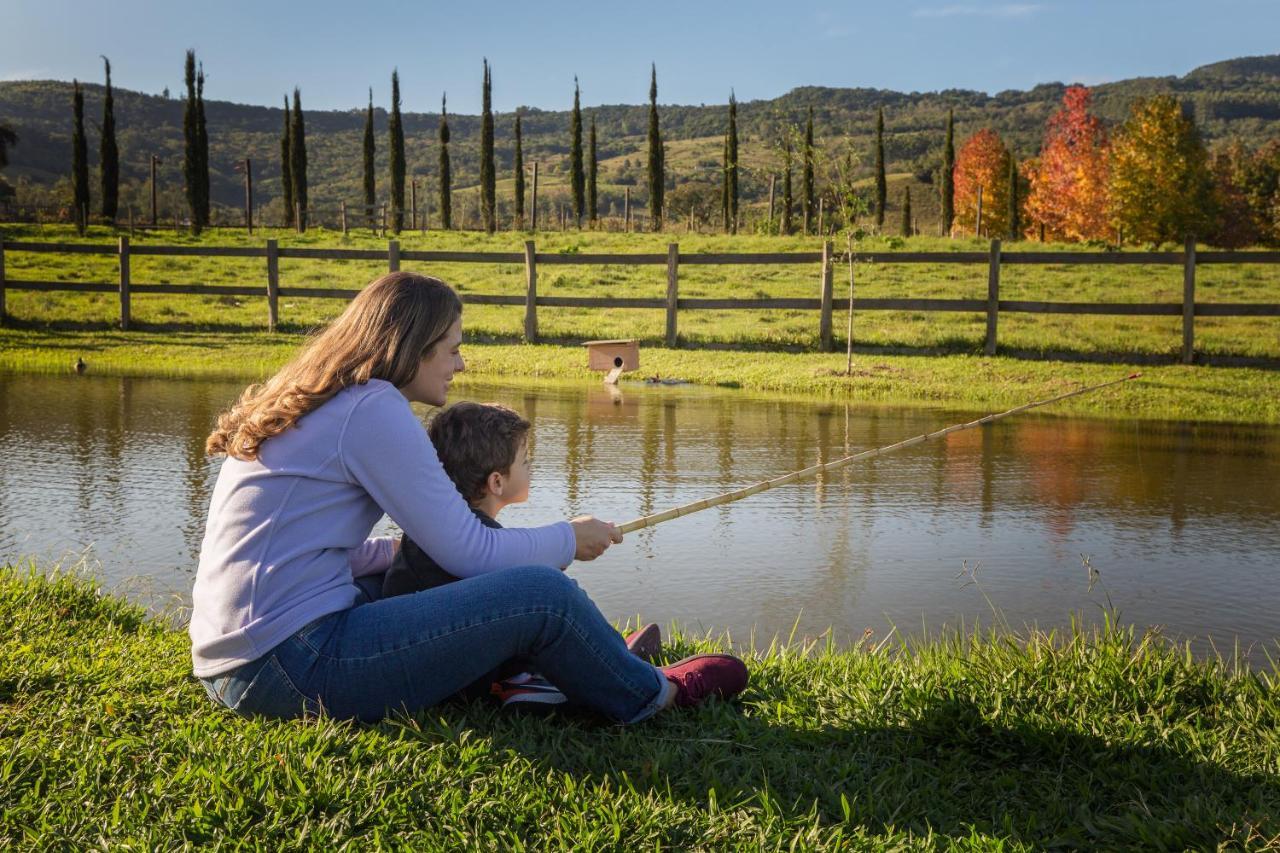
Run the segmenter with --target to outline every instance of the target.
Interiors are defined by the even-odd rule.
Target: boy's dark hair
[[[438,413],[429,426],[429,435],[446,472],[464,498],[469,501],[484,498],[487,478],[494,470],[507,476],[516,458],[521,442],[526,439],[530,423],[509,407],[494,403],[460,402]]]

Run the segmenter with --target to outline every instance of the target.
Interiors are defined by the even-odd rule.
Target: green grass
[[[747,652],[753,680],[740,702],[669,713],[627,729],[572,715],[538,719],[507,715],[485,703],[452,703],[371,727],[330,720],[248,722],[213,706],[190,674],[187,635],[76,577],[5,566],[0,574],[0,766],[0,847],[149,849],[211,844],[322,848],[791,849],[938,848],[1024,850],[1044,848],[1260,848],[1280,836],[1280,704],[1274,672],[1252,673],[1217,660],[1201,661],[1157,638],[1118,627],[1059,635],[968,634],[935,638],[916,645],[849,649],[780,643]],[[719,647],[713,640],[683,636],[666,645],[667,657]]]
[[[1057,411],[1107,416],[1280,423],[1280,373],[1269,369],[1177,365],[1181,334],[1179,318],[1004,315],[1000,321],[1001,354],[991,359],[980,355],[986,320],[980,315],[908,312],[867,312],[856,314],[854,373],[844,376],[844,354],[817,354],[817,313],[796,311],[687,311],[680,315],[681,349],[663,349],[664,312],[655,310],[539,309],[540,333],[560,345],[520,346],[524,308],[470,305],[465,318],[472,378],[567,382],[594,381],[575,342],[598,337],[639,337],[644,344],[641,373],[760,392],[832,397],[899,405],[938,405],[975,410],[1011,406],[1119,375],[1140,364],[1147,379],[1116,394],[1078,397]],[[134,331],[117,331],[118,301],[114,294],[9,292],[7,301],[12,323],[0,329],[0,371],[61,372],[82,356],[96,373],[259,379],[295,353],[302,334],[337,315],[341,300],[282,299],[280,333],[265,333],[265,300],[245,297],[135,295],[133,301]],[[1177,301],[1181,297],[1180,267],[1112,266],[1056,268],[1009,266],[1001,273],[1004,298],[1099,301]],[[658,252],[677,239],[683,251],[801,251],[819,246],[815,238],[596,233],[544,233],[537,238],[540,252]],[[855,270],[858,293],[867,296],[985,297],[986,266],[862,265]],[[684,267],[680,293],[689,296],[815,296],[818,282],[817,264],[803,267]],[[539,272],[540,294],[664,296],[666,284],[663,267],[546,267]],[[1280,336],[1275,318],[1203,318],[1197,321],[1197,346],[1210,363],[1235,358],[1280,362]],[[263,283],[263,263],[255,259],[136,257],[131,265],[134,281],[225,284]],[[1206,266],[1200,270],[1199,298],[1209,301],[1280,302],[1280,266]],[[7,277],[111,282],[117,274],[112,257],[6,253]],[[359,287],[384,270],[377,262],[332,262],[283,260],[282,283],[302,287]],[[442,264],[430,269],[466,293],[524,293],[522,265]],[[403,249],[514,250],[521,244],[519,234],[403,234]],[[385,242],[364,232],[347,237],[314,230],[305,235],[273,232],[283,245],[385,248]],[[221,231],[200,240],[164,231],[134,242],[258,246],[264,237]],[[4,239],[79,240],[65,227],[5,226]],[[977,242],[913,238],[901,247],[914,250],[981,249]],[[848,273],[836,268],[836,348],[843,351],[845,318],[839,308]],[[884,250],[889,240],[866,240],[864,250]],[[108,241],[106,229],[95,229],[88,241]]]

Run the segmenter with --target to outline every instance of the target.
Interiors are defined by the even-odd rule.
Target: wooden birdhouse
[[[607,372],[604,381],[608,384],[616,384],[618,377],[622,372],[639,369],[638,339],[618,339],[616,340],[602,340],[585,342],[584,346],[588,349],[589,369]]]

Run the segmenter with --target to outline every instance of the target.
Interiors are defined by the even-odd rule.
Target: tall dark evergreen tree
[[[815,157],[813,123],[813,110],[811,105],[808,109],[808,114],[804,139],[803,164],[803,221],[805,234],[810,234],[816,226],[816,216],[817,212],[815,178]]]
[[[491,234],[496,231],[496,170],[494,146],[494,124],[491,100],[491,70],[486,59],[484,63],[483,103],[480,173],[482,212],[486,231]]]
[[[790,130],[788,131],[785,147],[785,165],[783,187],[783,200],[781,220],[781,233],[785,235],[791,234],[793,229],[793,213],[794,205],[792,179],[793,163],[793,153]]]
[[[575,222],[580,228],[585,209],[585,179],[583,163],[582,128],[582,121],[580,105],[580,92],[576,75],[575,78],[575,91],[573,108],[571,116],[571,184]]]
[[[118,210],[119,160],[115,129],[113,92],[111,82],[111,73],[109,60],[104,56],[105,75],[106,79],[105,85],[100,150],[100,190],[102,215],[107,222],[115,222]]]
[[[878,231],[883,229],[885,218],[885,210],[887,203],[887,184],[885,167],[884,132],[884,123],[883,108],[879,108],[877,117],[875,141],[875,220]]]
[[[84,128],[84,103],[83,92],[77,80],[73,80],[72,177],[74,217],[79,233],[83,234],[87,225],[87,213],[90,200],[89,189],[89,179],[87,159],[87,146]]]
[[[0,169],[4,169],[9,164],[8,155],[8,149],[18,143],[18,137],[15,131],[11,127],[4,125],[0,125]]]
[[[293,186],[293,197],[299,211],[298,228],[305,231],[308,223],[308,196],[307,161],[304,118],[300,101],[300,90],[295,86],[293,97],[292,123],[290,133],[290,169]]]
[[[598,188],[597,184],[598,170],[597,131],[594,114],[591,119],[589,134],[589,156],[587,186],[588,218],[593,226],[598,222]]]
[[[728,234],[730,219],[730,202],[729,198],[730,176],[730,158],[728,133],[723,137],[722,152],[722,166],[720,203],[721,213],[721,227]]]
[[[368,219],[372,224],[373,218],[373,209],[376,204],[376,188],[375,165],[376,146],[374,130],[374,109],[372,101],[372,90],[370,87],[363,141],[363,201]]]
[[[727,220],[730,233],[736,234],[739,205],[739,182],[738,143],[736,97],[732,91],[729,103],[729,124],[727,140],[728,168],[727,196],[728,200]]]
[[[522,229],[526,226],[524,222],[525,208],[525,188],[524,161],[522,147],[522,138],[521,117],[517,113],[514,127],[515,147],[513,167],[514,175],[514,211],[517,227]]]
[[[955,160],[954,137],[954,117],[953,110],[949,110],[945,137],[940,185],[941,203],[941,226],[942,236],[950,236],[954,215],[954,172]]]
[[[284,209],[284,224],[287,228],[296,226],[292,176],[290,167],[291,155],[291,111],[287,93],[284,97],[284,115],[282,133],[280,140],[282,187],[282,202]]]
[[[196,125],[197,135],[199,196],[200,214],[200,227],[204,229],[210,222],[210,197],[209,148],[207,127],[203,97],[203,91],[205,76],[200,62],[196,80]]]
[[[440,207],[441,227],[446,230],[452,229],[451,209],[451,177],[448,145],[450,138],[450,133],[447,122],[447,95],[442,97],[442,111],[439,129],[440,152],[439,157]]]
[[[1018,166],[1016,156],[1010,156],[1008,221],[1009,225],[1008,240],[1018,240],[1020,236],[1020,210]]]
[[[388,125],[389,149],[390,188],[392,212],[392,230],[399,235],[404,226],[406,165],[398,69],[393,71],[391,83],[391,106]]]
[[[910,193],[910,186],[904,187],[904,194],[901,225],[901,235],[905,237],[913,236],[913,226]]]
[[[665,157],[661,138],[656,101],[657,94],[656,73],[656,63],[651,68],[650,102],[648,118],[648,184],[651,227],[655,231],[661,230],[662,224],[665,181]]]
[[[194,50],[187,50],[184,69],[184,79],[187,91],[187,98],[183,115],[184,149],[183,171],[186,197],[190,215],[192,233],[200,233],[203,224],[200,218],[202,207],[200,197],[201,186],[198,108],[196,90],[196,64]]]

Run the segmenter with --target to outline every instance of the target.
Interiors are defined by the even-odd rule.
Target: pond
[[[914,638],[973,624],[1062,628],[1075,617],[1094,624],[1113,606],[1124,621],[1191,641],[1197,653],[1241,649],[1257,665],[1276,652],[1280,594],[1280,429],[1264,426],[1108,421],[1058,417],[1046,411],[1017,416],[633,533],[599,560],[570,569],[611,619],[642,618],[698,632],[729,633],[735,644],[818,637],[828,630],[840,645],[897,633]],[[203,443],[216,415],[243,389],[239,383],[92,377],[0,376],[0,560],[85,561],[105,584],[160,611],[187,604],[218,461],[204,457]],[[552,389],[471,384],[455,388],[454,399],[500,400],[533,422],[534,479],[529,503],[505,509],[499,520],[509,526],[539,524],[586,512],[621,522],[972,418],[981,413],[771,400],[732,391],[624,383],[616,394],[602,386]]]

